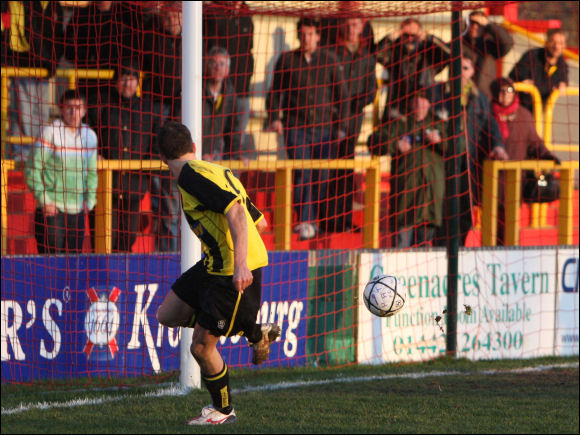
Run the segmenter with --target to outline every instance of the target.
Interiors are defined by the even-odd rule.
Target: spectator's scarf
[[[509,136],[509,128],[507,122],[512,121],[515,117],[515,113],[518,109],[520,104],[518,94],[516,93],[513,100],[512,104],[506,107],[502,105],[498,102],[495,99],[492,104],[492,109],[494,116],[496,119],[503,139],[506,140]]]

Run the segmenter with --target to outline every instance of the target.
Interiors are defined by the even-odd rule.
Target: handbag
[[[554,178],[554,174],[550,172],[541,172],[536,177],[535,171],[526,171],[523,187],[522,195],[524,203],[538,203],[551,202],[559,199],[560,193],[559,182]]]

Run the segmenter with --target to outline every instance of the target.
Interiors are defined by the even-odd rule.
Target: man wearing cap
[[[102,96],[101,104],[92,108],[89,112],[89,123],[96,129],[99,140],[100,152],[104,159],[115,160],[150,160],[153,155],[154,140],[161,124],[161,110],[148,99],[137,95],[140,73],[137,62],[123,62],[120,69],[116,71],[110,91]],[[135,241],[140,221],[139,209],[140,203],[151,186],[151,178],[149,174],[138,171],[127,171],[123,170],[114,172],[113,179],[113,251],[130,251]]]

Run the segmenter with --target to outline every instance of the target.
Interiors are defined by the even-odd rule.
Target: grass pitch
[[[436,433],[579,433],[579,380],[578,357],[507,361],[484,361],[474,362],[443,359],[421,364],[370,366],[358,366],[336,369],[301,369],[250,371],[242,370],[232,371],[230,379],[238,421],[235,425],[195,428],[185,426],[185,420],[197,416],[201,408],[209,403],[209,394],[203,389],[171,396],[178,390],[168,383],[118,387],[103,384],[98,388],[80,388],[76,386],[48,389],[37,386],[2,386],[2,433]]]

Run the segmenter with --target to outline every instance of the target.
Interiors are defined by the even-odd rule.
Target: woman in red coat
[[[498,125],[509,160],[527,160],[531,159],[548,160],[553,160],[560,164],[559,159],[548,150],[536,130],[536,125],[532,113],[520,104],[519,97],[515,90],[513,81],[509,78],[497,78],[490,85],[492,96],[492,111]],[[498,244],[503,244],[503,239],[505,215],[503,189],[500,189],[498,204]],[[505,184],[505,178],[502,174],[500,181],[500,186]]]

